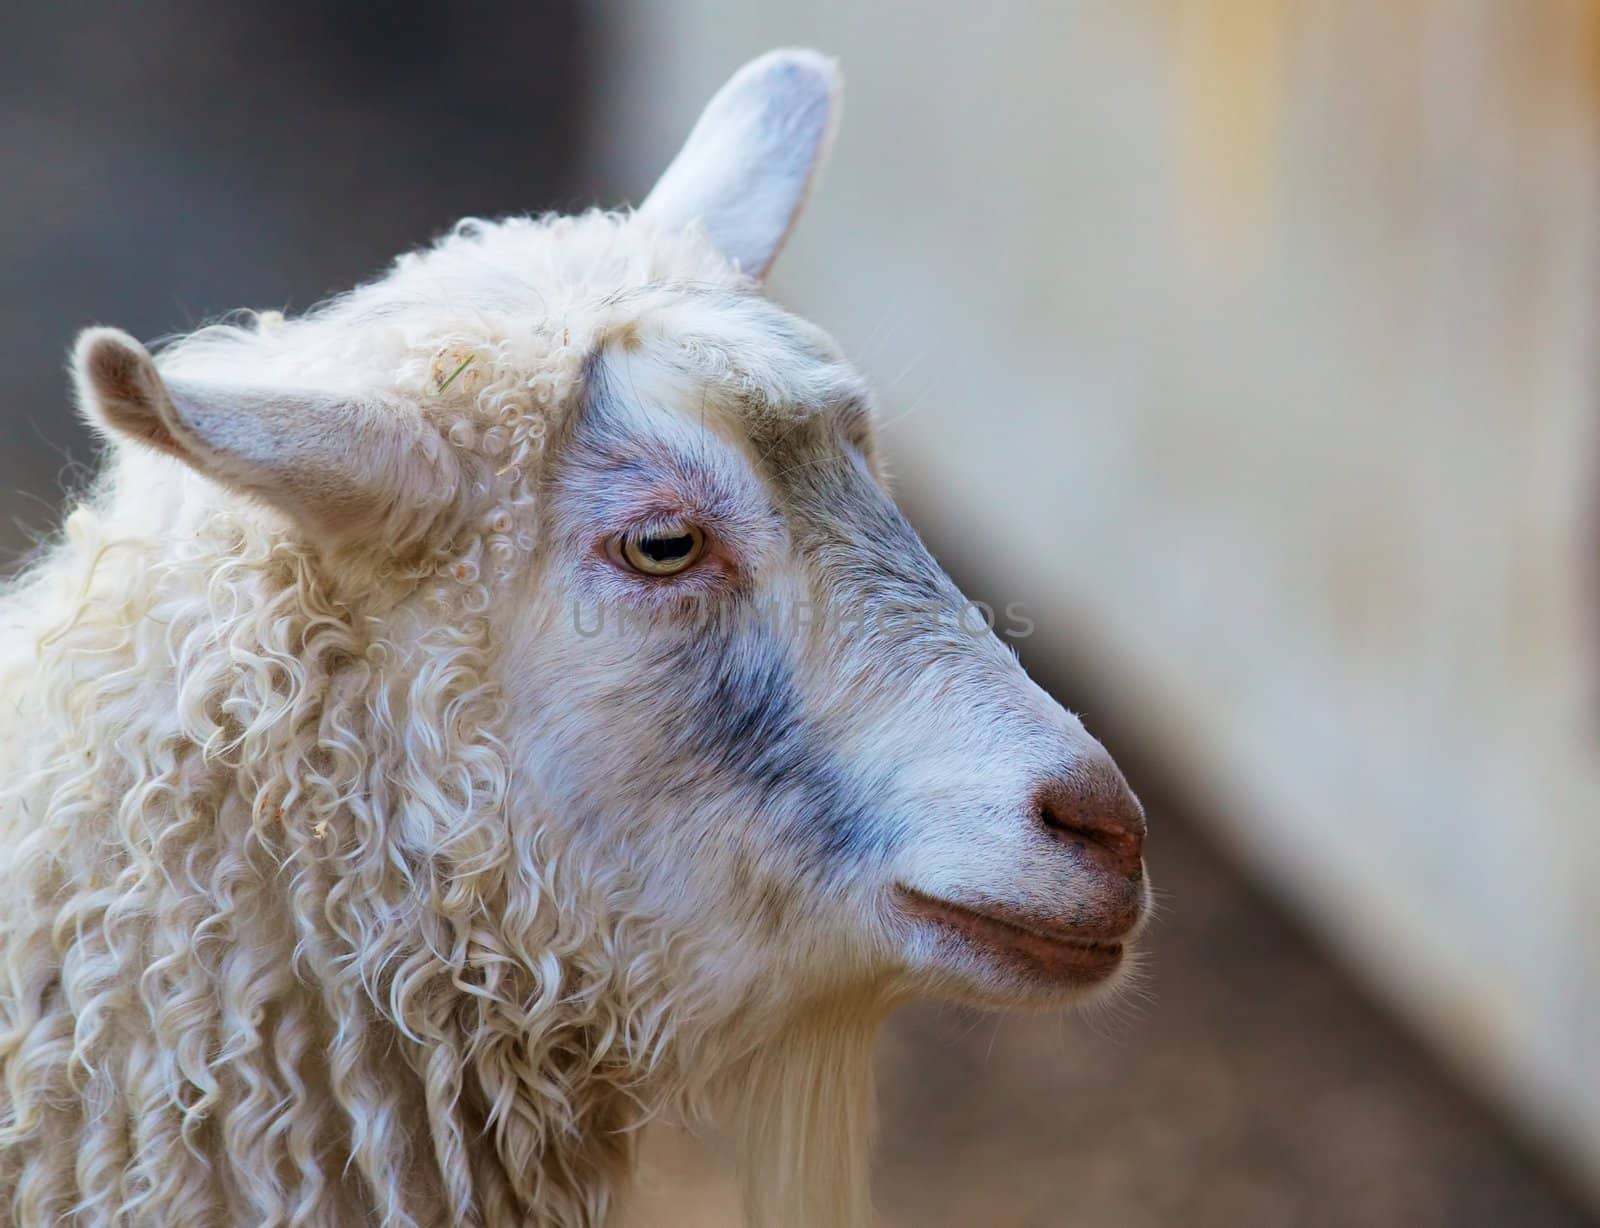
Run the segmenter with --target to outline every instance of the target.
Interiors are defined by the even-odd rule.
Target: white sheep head
[[[494,905],[522,927],[512,959],[611,960],[594,993],[635,992],[633,978],[659,987],[626,1017],[650,1043],[689,1045],[681,1062],[726,1069],[752,1157],[752,1212],[810,1223],[850,1223],[864,1215],[857,1161],[818,1158],[858,1143],[871,1025],[896,1001],[923,994],[1001,1006],[1063,1004],[1114,983],[1146,909],[1141,810],[1112,761],[1080,723],[1033,683],[936,564],[892,502],[878,458],[870,393],[828,337],[765,299],[761,288],[829,148],[840,104],[836,68],[814,52],[776,52],[745,66],[713,100],[678,156],[637,213],[468,223],[371,283],[301,318],[207,329],[152,356],[125,333],[95,328],[80,338],[75,367],[83,410],[117,445],[120,484],[183,505],[182,524],[250,521],[304,550],[354,621],[391,646],[390,671],[425,672],[442,629],[479,633],[488,727],[457,731],[491,788],[419,781],[396,793],[390,856],[472,894],[480,859],[501,858]],[[468,800],[505,831],[504,845],[463,838]],[[400,743],[441,737],[409,710],[394,712]],[[317,820],[328,851],[353,848],[336,814]]]

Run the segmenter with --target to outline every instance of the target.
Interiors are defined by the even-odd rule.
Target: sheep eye
[[[640,574],[653,577],[670,576],[686,570],[699,560],[704,551],[705,539],[703,532],[695,526],[686,526],[682,530],[659,534],[626,535],[621,538],[616,553],[627,567]]]

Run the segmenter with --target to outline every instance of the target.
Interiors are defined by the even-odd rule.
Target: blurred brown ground
[[[892,1020],[880,1047],[881,1138],[876,1190],[882,1219],[897,1228],[1570,1228],[1596,1224],[1557,1177],[1372,1004],[1340,969],[1214,849],[1177,791],[1137,755],[1129,732],[1113,729],[1093,705],[1084,717],[1122,762],[1152,816],[1149,865],[1160,899],[1138,982],[1118,1003],[1082,1016],[999,1017],[932,1005],[906,1010]],[[651,1142],[647,1188],[629,1228],[731,1228],[739,1223],[730,1173],[719,1155],[678,1133],[662,1131]],[[1056,693],[1084,703],[1082,691],[1066,686]]]

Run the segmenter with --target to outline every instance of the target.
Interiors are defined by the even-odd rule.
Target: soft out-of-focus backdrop
[[[1152,868],[1166,896],[1141,994],[1095,1018],[997,1020],[932,1009],[908,1011],[885,1036],[881,1202],[887,1222],[908,1225],[1583,1225],[1600,1199],[1600,604],[1595,365],[1600,289],[1600,4],[1587,0],[1435,5],[1237,0],[745,3],[639,0],[349,6],[291,0],[267,7],[83,4],[12,13],[0,52],[0,312],[8,353],[0,420],[0,537],[20,550],[91,455],[67,408],[61,364],[76,327],[103,320],[151,338],[239,306],[303,308],[462,216],[638,199],[714,87],[747,56],[779,43],[810,43],[843,57],[848,99],[834,162],[774,281],[777,295],[834,332],[882,390],[887,450],[914,518],[969,589],[1036,619],[1024,658],[1122,757],[1153,812]],[[717,1147],[661,1132],[637,1225],[732,1225],[732,1198]]]

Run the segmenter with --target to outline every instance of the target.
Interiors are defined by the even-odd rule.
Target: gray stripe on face
[[[706,791],[705,772],[724,774],[749,798],[748,811],[771,819],[778,838],[801,852],[803,867],[824,880],[889,859],[909,837],[910,821],[895,801],[894,766],[844,758],[824,713],[806,704],[794,662],[804,660],[821,675],[807,682],[825,703],[854,672],[891,699],[901,689],[895,675],[923,673],[933,658],[961,658],[974,666],[990,655],[951,623],[949,635],[869,633],[854,645],[853,663],[828,650],[814,657],[797,637],[792,621],[775,631],[742,602],[726,617],[710,618],[655,651],[656,666],[675,678],[680,706],[667,726],[673,760],[686,764],[685,797]],[[796,561],[805,577],[814,606],[830,610],[832,602],[959,611],[964,600],[845,438],[849,419],[825,412],[811,419],[751,431],[751,443],[767,485],[787,523]]]
[[[849,772],[821,730],[805,719],[787,651],[771,632],[747,617],[709,621],[655,654],[653,665],[678,679],[682,717],[668,731],[677,759],[728,775],[747,798],[751,812],[773,816],[782,838],[803,849],[807,868],[823,874],[842,861],[854,864],[887,856],[898,843],[900,828],[882,813],[883,785]]]
[[[806,870],[830,876],[842,865],[858,866],[888,855],[896,843],[897,829],[880,818],[884,787],[848,770],[825,733],[804,712],[787,632],[761,620],[749,595],[699,608],[699,617],[657,619],[639,644],[644,654],[606,702],[624,710],[649,705],[662,741],[660,790],[687,805],[724,805],[732,796],[735,809],[758,820],[751,847],[757,851],[770,845],[799,851]],[[604,506],[614,488],[657,478],[650,441],[637,438],[635,422],[617,409],[622,394],[633,391],[595,366],[588,401],[569,427],[562,481],[594,505]],[[679,453],[679,466],[691,466],[694,459]]]
[[[799,558],[811,573],[812,599],[827,609],[839,603],[862,613],[887,606],[905,606],[927,615],[948,611],[951,630],[966,600],[929,553],[919,536],[867,470],[863,459],[839,437],[839,425],[821,417],[794,427],[768,446],[763,468],[788,521]],[[893,637],[877,637],[873,649],[895,655]],[[970,650],[974,643],[972,636],[957,637],[951,643],[966,642]]]

